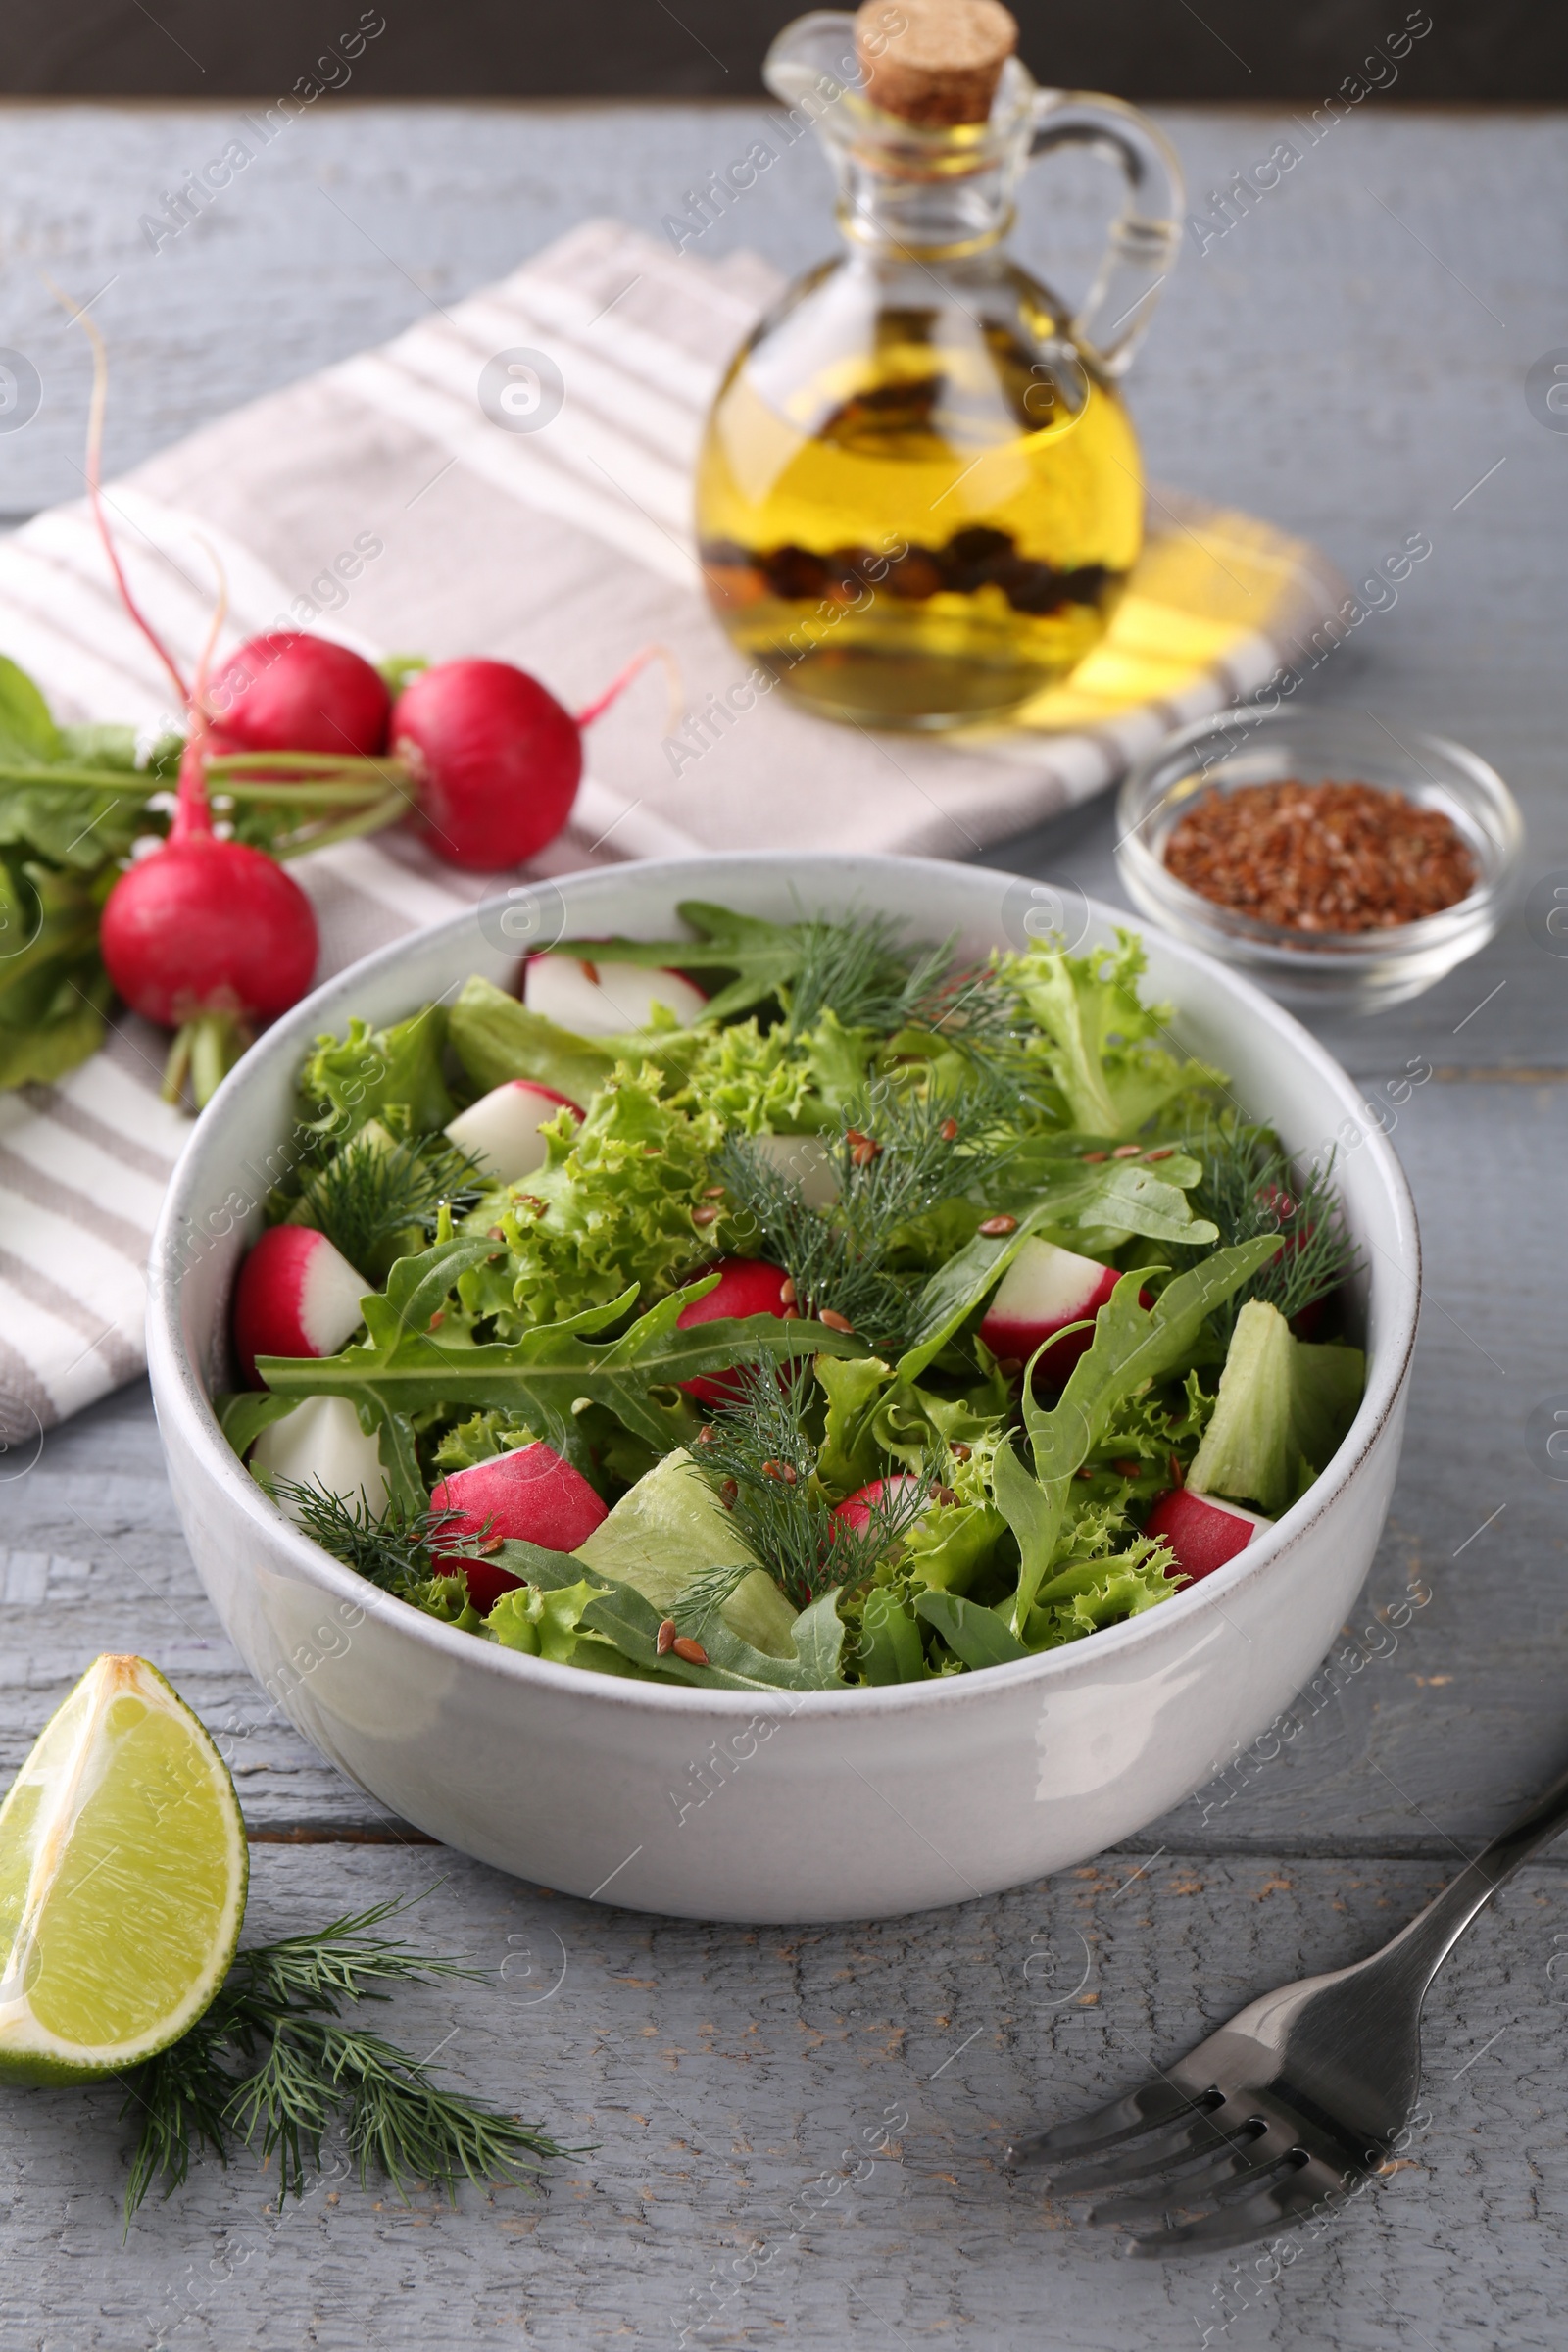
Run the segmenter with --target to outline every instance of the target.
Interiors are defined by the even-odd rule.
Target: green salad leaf
[[[1230,1342],[1213,1413],[1188,1476],[1197,1490],[1250,1502],[1268,1516],[1278,1517],[1320,1474],[1348,1433],[1362,1396],[1365,1367],[1362,1351],[1346,1346],[1311,1346],[1295,1338],[1277,1307],[1253,1298],[1241,1307]]]
[[[1194,1060],[1180,1058],[1154,1041],[1169,1036],[1170,1007],[1144,1005],[1136,985],[1148,962],[1142,944],[1132,933],[1117,931],[1117,948],[1076,956],[1040,948],[1006,960],[1002,968],[1042,1034],[1038,1052],[1064,1099],[1068,1125],[1088,1135],[1120,1140],[1133,1137],[1149,1120],[1184,1096],[1222,1082],[1222,1074]]]
[[[492,1244],[458,1286],[463,1306],[472,1320],[487,1320],[502,1338],[516,1338],[533,1323],[559,1322],[637,1288],[647,1300],[666,1293],[707,1251],[704,1225],[696,1221],[710,1185],[710,1155],[721,1141],[722,1125],[711,1112],[682,1110],[661,1097],[661,1072],[618,1062],[594,1094],[581,1123],[564,1110],[541,1129],[548,1154],[544,1165],[519,1183],[485,1193],[463,1224],[466,1234],[492,1234]]]
[[[612,1073],[616,1057],[599,1045],[562,1028],[483,977],[472,976],[464,984],[451,1007],[447,1029],[452,1049],[477,1094],[514,1080],[530,1080],[583,1106]]]
[[[457,1112],[441,1069],[448,1015],[437,1003],[400,1023],[378,1030],[355,1015],[343,1040],[321,1034],[304,1066],[300,1081],[304,1124],[320,1134],[345,1139],[393,1108],[405,1111],[416,1136],[442,1130]]]

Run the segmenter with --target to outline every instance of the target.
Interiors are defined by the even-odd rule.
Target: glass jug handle
[[[1074,339],[1088,346],[1113,377],[1124,372],[1151,318],[1157,296],[1174,265],[1183,229],[1184,179],[1177,155],[1161,131],[1142,114],[1122,101],[1098,94],[1044,90],[1038,93],[1029,154],[1036,156],[1069,144],[1086,144],[1118,163],[1127,182],[1127,197],[1112,226],[1099,273],[1071,326]]]

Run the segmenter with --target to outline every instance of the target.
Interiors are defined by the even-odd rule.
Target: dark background
[[[356,62],[344,95],[388,98],[756,97],[767,40],[796,12],[788,0],[375,0],[387,26]],[[1022,26],[1022,53],[1039,78],[1053,85],[1110,89],[1141,100],[1320,100],[1335,90],[1374,45],[1405,24],[1407,0],[1011,0]],[[280,95],[310,71],[322,47],[357,25],[365,0],[11,0],[0,14],[0,94],[234,98]],[[1568,99],[1568,7],[1563,0],[1428,0],[1434,29],[1414,47],[1380,101],[1560,103]]]

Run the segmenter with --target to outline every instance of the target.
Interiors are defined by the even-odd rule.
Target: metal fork
[[[1387,1945],[1358,1964],[1284,1986],[1252,2002],[1155,2080],[1106,2106],[1008,2149],[1007,2162],[1047,2164],[1053,2195],[1073,2196],[1127,2191],[1091,2208],[1089,2222],[1131,2229],[1131,2252],[1144,2257],[1220,2249],[1270,2234],[1350,2195],[1388,2162],[1414,2105],[1420,2079],[1420,2018],[1426,1991],[1446,1955],[1489,1898],[1533,1855],[1568,1826],[1567,1771]]]

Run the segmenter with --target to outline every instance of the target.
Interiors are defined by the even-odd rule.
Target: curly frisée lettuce
[[[977,1673],[1078,1642],[1166,1603],[1196,1574],[1146,1523],[1183,1484],[1278,1515],[1323,1472],[1354,1417],[1365,1366],[1342,1325],[1352,1253],[1322,1173],[1298,1183],[1278,1139],[1239,1120],[1221,1074],[1180,1052],[1170,1010],[1142,1000],[1143,947],[1130,933],[1078,956],[1043,945],[972,965],[872,914],[780,924],[693,902],[684,940],[592,942],[592,955],[695,973],[709,995],[698,1018],[618,1038],[578,1038],[480,977],[402,1023],[319,1039],[299,1078],[315,1154],[270,1208],[326,1233],[368,1282],[361,1329],[333,1352],[258,1355],[259,1390],[223,1401],[224,1427],[239,1453],[304,1398],[337,1398],[339,1453],[279,1498],[313,1539],[412,1610],[553,1666],[734,1690],[835,1690]],[[531,1172],[503,1182],[446,1137],[455,1114],[515,1080],[576,1104],[543,1119]],[[384,1507],[337,1494],[342,1449],[380,1464]]]

